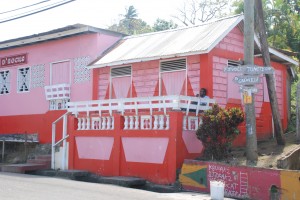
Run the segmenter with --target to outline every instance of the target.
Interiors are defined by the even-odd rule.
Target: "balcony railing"
[[[211,108],[211,105],[215,103],[215,99],[202,98],[187,96],[169,95],[171,96],[160,96],[148,97],[128,98],[114,99],[104,100],[85,101],[77,102],[67,102],[68,110],[73,114],[77,115],[84,112],[88,116],[90,116],[90,113],[98,113],[98,116],[100,116],[104,113],[108,113],[111,117],[113,112],[119,112],[123,115],[127,112],[134,112],[136,116],[141,112],[150,112],[150,115],[152,115],[153,111],[163,111],[166,116],[168,110],[181,110],[186,112],[186,116],[190,112],[194,112],[197,117],[199,112],[207,110]]]
[[[68,112],[75,114],[78,120],[78,126],[77,130],[114,130],[114,117],[112,113],[117,112],[124,116],[124,124],[123,126],[124,130],[168,130],[170,125],[170,120],[167,111],[176,110],[184,111],[186,115],[183,120],[183,130],[196,130],[201,122],[201,117],[199,113],[211,108],[211,105],[215,103],[215,99],[199,99],[198,97],[180,96],[173,95],[171,96],[147,97],[101,100],[78,102],[67,102]]]

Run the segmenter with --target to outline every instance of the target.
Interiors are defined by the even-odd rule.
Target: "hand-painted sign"
[[[243,85],[251,85],[260,83],[260,78],[257,76],[252,76],[246,75],[244,76],[238,76],[234,77],[233,81],[238,84]]]
[[[1,66],[1,67],[5,67],[17,65],[26,64],[27,62],[27,54],[21,54],[17,55],[10,56],[4,57],[2,57],[0,62]]]
[[[240,92],[242,93],[247,92],[254,93],[258,93],[258,89],[254,87],[250,87],[240,86]]]
[[[252,74],[272,74],[274,73],[274,69],[271,67],[264,67],[253,65],[239,65],[241,66],[236,66],[226,67],[224,68],[224,72],[231,73],[235,73]]]

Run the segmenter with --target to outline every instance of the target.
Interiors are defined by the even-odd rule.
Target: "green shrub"
[[[232,144],[232,142],[240,132],[238,128],[237,129],[238,125],[244,121],[244,112],[240,108],[236,108],[224,109],[220,107],[216,104],[214,104],[211,110],[207,110],[204,114],[202,120],[202,124],[199,128],[196,133],[199,140],[201,140],[204,146],[204,158],[209,159],[213,159],[220,160],[228,156],[228,151]]]

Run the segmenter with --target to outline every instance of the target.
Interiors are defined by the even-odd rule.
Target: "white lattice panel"
[[[36,65],[31,67],[31,87],[33,88],[44,87],[45,85],[45,66],[44,64],[42,65]]]
[[[86,57],[75,58],[74,61],[74,83],[79,83],[83,82],[90,81],[91,77],[91,72],[87,67],[90,61],[90,57],[88,56],[84,56]]]

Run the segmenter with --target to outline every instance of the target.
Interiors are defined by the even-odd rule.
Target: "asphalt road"
[[[192,193],[158,193],[135,189],[121,187],[113,185],[94,183],[90,183],[57,178],[31,175],[7,173],[0,172],[0,200],[201,200],[210,200],[210,195],[206,194]]]

